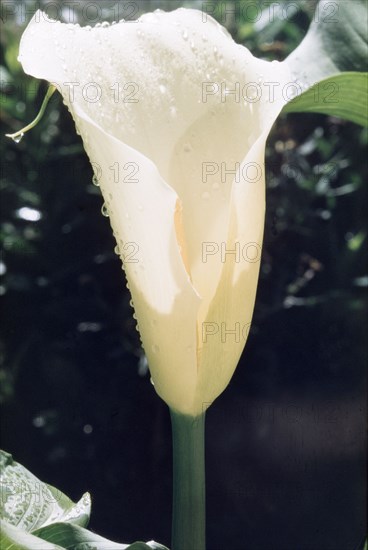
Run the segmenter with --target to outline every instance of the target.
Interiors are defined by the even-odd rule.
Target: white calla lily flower
[[[155,389],[173,411],[195,416],[204,411],[229,383],[245,344],[255,302],[264,224],[265,198],[264,145],[271,128],[286,101],[284,89],[291,78],[286,64],[255,59],[246,48],[235,43],[224,28],[208,16],[204,20],[200,11],[181,8],[169,13],[162,12],[143,15],[138,21],[84,28],[51,20],[42,12],[37,12],[22,35],[19,59],[26,73],[50,81],[60,91],[71,113],[98,178],[116,240],[124,260],[124,267]]]

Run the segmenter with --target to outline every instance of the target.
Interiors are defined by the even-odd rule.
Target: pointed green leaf
[[[366,26],[368,7],[366,0],[336,0],[332,2],[328,0],[321,0],[318,4],[310,27],[304,39],[285,61],[289,66],[298,89],[299,95],[289,102],[284,108],[284,112],[312,112],[328,114],[352,121],[367,126],[367,74],[368,44]]]
[[[126,544],[116,543],[74,524],[66,523],[57,523],[38,529],[33,533],[44,540],[58,545],[69,550],[150,550],[154,549],[159,550],[167,550],[165,547],[153,541],[146,543],[140,542],[136,542],[132,544]]]
[[[290,67],[294,76],[303,84],[309,86],[321,80],[344,71],[367,71],[368,46],[366,26],[367,18],[367,0],[321,0],[318,4],[312,22],[307,34],[301,43],[289,56],[286,61]]]
[[[74,503],[60,491],[44,483],[25,468],[14,460],[10,454],[0,450],[0,462],[1,474],[0,478],[2,497],[0,503],[0,518],[17,527],[28,532],[57,521],[71,522],[81,525],[86,525],[89,519],[91,503],[89,494],[85,494],[77,504]]]
[[[63,550],[63,547],[58,546],[49,542],[43,540],[14,526],[3,520],[1,522],[1,533],[0,546],[1,550]]]
[[[295,98],[285,106],[284,112],[310,112],[326,114],[343,118],[364,126],[368,126],[368,73],[352,72],[344,72],[323,80],[319,82],[302,94]]]
[[[88,526],[91,512],[91,498],[89,493],[85,493],[77,503],[75,503],[59,490],[49,484],[45,484],[46,486],[57,502],[60,509],[62,509],[63,513],[55,519],[51,519],[54,521],[72,523],[84,527]]]

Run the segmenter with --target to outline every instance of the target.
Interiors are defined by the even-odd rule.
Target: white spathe
[[[99,180],[113,230],[122,256],[143,343],[156,391],[176,411],[195,416],[203,411],[227,387],[244,347],[255,302],[264,224],[265,196],[264,148],[268,133],[286,101],[283,96],[284,86],[292,79],[284,63],[262,61],[253,57],[246,48],[235,43],[225,29],[208,16],[204,20],[200,11],[181,8],[175,11],[148,13],[135,22],[123,22],[91,28],[56,22],[38,10],[22,36],[19,58],[26,73],[53,83],[63,95]]]

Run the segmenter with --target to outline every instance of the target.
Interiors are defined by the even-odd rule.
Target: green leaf
[[[45,541],[12,525],[2,519],[1,524],[1,550],[63,550],[63,547],[58,546]]]
[[[1,550],[152,550],[169,550],[155,541],[146,542],[136,542],[132,544],[122,544],[110,541],[84,528],[89,519],[91,504],[89,493],[85,494],[77,504],[73,503],[68,497],[54,487],[40,481],[28,470],[13,460],[12,456],[4,451],[0,450],[1,485],[0,516],[2,529],[1,544]]]
[[[310,27],[304,39],[285,61],[291,70],[292,76],[300,89],[305,91],[285,105],[283,112],[311,112],[322,113],[342,118],[367,127],[367,72],[368,46],[366,28],[366,23],[368,12],[366,0],[336,0],[332,3],[328,0],[321,0],[318,4]]]
[[[310,112],[326,114],[343,118],[364,126],[368,126],[368,102],[367,98],[368,86],[368,73],[352,72],[344,72],[334,76],[324,79],[313,86],[308,90],[295,98],[285,106],[284,112]]]
[[[79,526],[68,523],[57,523],[38,529],[33,533],[44,540],[58,545],[69,550],[150,550],[154,549],[161,550],[167,550],[165,547],[153,541],[146,543],[140,542],[136,542],[132,544],[124,544],[113,542],[90,531]]]
[[[366,27],[367,15],[367,0],[333,0],[321,0],[318,4],[310,27],[307,34],[301,43],[289,56],[286,60],[292,71],[295,78],[308,87],[321,80],[344,71],[367,71],[368,48]]]
[[[84,494],[80,501],[76,504],[60,491],[44,483],[25,468],[14,460],[10,454],[0,450],[0,460],[2,497],[0,503],[0,518],[24,531],[30,532],[40,527],[59,521],[70,522],[85,526],[89,520],[91,504],[89,493]]]

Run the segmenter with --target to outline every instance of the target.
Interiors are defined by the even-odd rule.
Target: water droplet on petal
[[[120,250],[118,245],[117,244],[114,248],[114,252],[116,255],[120,255]]]
[[[183,39],[186,41],[188,40],[188,33],[187,29],[183,29],[182,34]]]
[[[101,212],[104,217],[109,217],[109,211],[107,205],[104,203],[101,208]]]
[[[167,93],[166,92],[166,87],[162,84],[160,84],[159,87],[160,92],[163,94]]]
[[[150,382],[154,387],[154,382],[151,376],[150,378]]]
[[[98,187],[100,184],[98,179],[96,175],[93,175],[92,179],[92,183],[93,185]]]
[[[110,23],[106,21],[104,21],[101,23],[101,27],[104,28],[108,28],[110,25]]]

